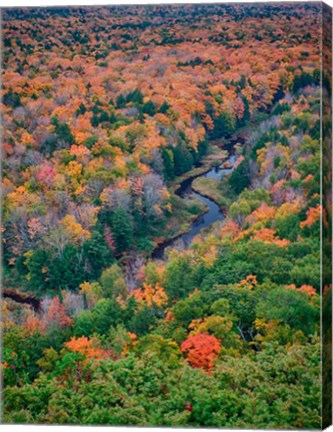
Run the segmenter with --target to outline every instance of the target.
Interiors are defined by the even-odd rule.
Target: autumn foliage
[[[158,282],[153,286],[150,284],[143,284],[142,288],[132,291],[131,293],[137,301],[141,301],[150,306],[154,304],[159,307],[166,305],[168,300],[168,297],[163,287],[162,288]]]
[[[54,297],[50,302],[50,303],[45,314],[45,319],[48,324],[48,325],[53,326],[51,325],[62,327],[70,326],[72,324],[72,320],[67,314],[64,305],[60,303],[60,301],[58,297]]]
[[[3,8],[2,13],[2,58],[3,206],[2,222],[4,298],[2,304],[3,409],[5,423],[218,427],[261,429],[321,429],[321,353],[331,352],[331,330],[326,330],[326,345],[320,339],[322,318],[331,311],[325,302],[331,294],[331,187],[330,106],[331,74],[326,77],[322,66],[331,64],[331,18],[324,22],[325,5],[319,2],[182,4],[46,8]]]
[[[87,358],[92,359],[104,359],[110,356],[110,352],[99,348],[99,340],[94,338],[90,339],[83,336],[79,338],[72,337],[69,341],[64,344],[70,351],[74,352],[78,352],[84,354]]]
[[[300,223],[301,228],[308,227],[312,226],[320,217],[321,213],[321,206],[319,205],[318,204],[316,208],[312,207],[308,209],[306,214],[307,216],[306,220]]]
[[[181,350],[186,356],[188,363],[194,368],[202,368],[207,371],[211,370],[213,366],[213,361],[218,355],[221,348],[221,344],[217,338],[207,333],[201,333],[190,337],[181,344]]]

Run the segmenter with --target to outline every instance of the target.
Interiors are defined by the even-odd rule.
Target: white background
[[[219,0],[212,0],[208,1],[200,0],[155,0],[151,1],[147,0],[75,0],[19,0],[0,0],[0,7],[31,6],[49,6],[74,5],[72,6],[89,5],[116,4],[131,4],[178,3],[201,3],[205,2],[216,3],[222,3],[227,1]],[[102,427],[62,426],[53,426],[1,425],[1,432],[27,431],[28,432],[32,431],[41,432],[47,431],[48,432],[91,432],[99,429],[102,432],[106,431],[115,432],[138,432],[142,431],[159,432],[163,432],[171,431],[170,429],[154,428],[140,428],[140,429],[132,427]],[[229,0],[229,2],[252,2],[248,0]],[[325,2],[333,8],[333,0],[325,0]],[[195,432],[199,429],[191,429],[187,428],[183,431]],[[200,429],[200,431],[209,432],[209,429]],[[261,2],[269,2],[269,0],[255,0]],[[333,432],[333,427],[331,427],[326,431]],[[231,429],[223,429],[227,432],[231,432]]]

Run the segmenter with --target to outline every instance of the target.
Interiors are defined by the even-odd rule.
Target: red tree
[[[210,335],[207,333],[201,333],[190,337],[182,343],[181,347],[181,351],[187,355],[187,360],[192,368],[202,368],[208,371],[213,367],[213,359],[217,357],[219,352],[221,348],[221,344],[219,340],[214,336]]]

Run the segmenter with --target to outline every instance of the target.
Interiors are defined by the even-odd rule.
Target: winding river
[[[220,166],[214,167],[207,172],[196,177],[194,177],[184,180],[176,192],[182,199],[189,200],[192,196],[204,203],[208,210],[195,221],[191,225],[189,231],[165,242],[158,246],[154,251],[152,255],[152,259],[163,259],[165,251],[167,247],[173,246],[177,243],[182,248],[188,248],[190,245],[194,237],[203,229],[215,222],[224,218],[224,213],[216,203],[210,199],[201,195],[192,189],[192,183],[194,178],[203,177],[209,178],[221,181],[223,177],[231,173],[236,159],[236,155],[232,154]]]
[[[224,176],[228,175],[232,172],[236,157],[231,150],[231,154],[220,166],[214,167],[200,175],[186,179],[182,182],[176,192],[184,201],[188,200],[194,197],[205,204],[207,211],[191,224],[189,231],[167,241],[158,246],[153,252],[152,259],[163,259],[166,248],[174,246],[175,247],[185,249],[189,247],[193,239],[199,232],[213,223],[224,218],[224,213],[217,204],[210,199],[201,195],[192,189],[192,183],[195,178],[200,177],[204,177],[214,179],[220,181]],[[4,291],[4,297],[8,297],[17,302],[29,304],[37,312],[40,307],[40,299],[36,298],[25,293],[21,293],[19,290],[8,289]],[[134,277],[135,271],[132,271],[130,260],[125,267],[125,276],[127,284],[133,288],[137,287],[137,282]]]

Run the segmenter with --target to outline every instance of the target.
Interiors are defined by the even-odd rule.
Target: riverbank
[[[172,215],[168,218],[167,223],[163,229],[161,229],[159,236],[154,238],[155,243],[157,248],[164,243],[172,242],[190,230],[192,224],[201,217],[208,211],[208,207],[201,201],[191,196],[186,202],[176,195],[172,198],[173,204],[173,208]]]
[[[229,207],[230,202],[227,198],[223,196],[220,186],[220,182],[212,178],[198,177],[193,180],[192,185],[192,189],[197,193],[209,199],[217,204],[222,211]]]
[[[217,186],[216,184],[215,196],[211,200],[211,188],[207,191],[201,191],[196,192],[192,186],[194,181],[199,181],[203,179],[207,176],[214,176],[217,172],[221,175],[226,174],[230,169],[221,168],[225,161],[231,165],[233,156],[230,157],[229,152],[218,147],[211,146],[209,153],[203,161],[196,167],[183,175],[178,177],[172,184],[170,188],[174,200],[179,204],[179,208],[183,211],[183,217],[179,215],[179,209],[174,208],[172,214],[172,220],[167,223],[166,230],[161,231],[167,231],[165,236],[161,235],[154,239],[158,245],[154,250],[152,256],[155,259],[162,259],[166,248],[173,245],[177,241],[181,239],[185,247],[189,246],[192,240],[201,230],[217,220],[223,218],[223,212],[220,207],[226,206],[227,202],[222,200],[222,195],[218,195]]]
[[[193,224],[201,218],[209,211],[208,207],[203,205],[199,200],[195,200],[200,203],[201,203],[204,210],[201,212],[193,216],[189,221],[183,222],[181,230],[173,235],[167,238],[161,238],[157,245],[152,254],[152,259],[162,259],[166,248],[170,246],[185,235],[190,232]]]
[[[229,154],[227,150],[224,150],[216,146],[211,145],[209,148],[209,154],[200,162],[200,166],[195,167],[191,170],[178,177],[174,180],[170,186],[175,193],[179,193],[179,190],[182,186],[184,182],[189,181],[189,182],[200,176],[206,174],[212,167],[221,165],[227,158]]]
[[[214,145],[210,145],[208,155],[200,162],[200,166],[195,167],[186,173],[176,178],[173,182],[168,185],[170,190],[173,195],[172,200],[172,214],[168,220],[166,225],[161,231],[160,236],[153,238],[157,245],[155,251],[162,247],[163,249],[190,231],[192,224],[204,216],[209,211],[209,207],[201,200],[192,195],[187,196],[186,200],[182,199],[182,195],[189,186],[192,185],[192,181],[204,175],[208,172],[215,166],[220,166],[228,157],[229,152]],[[157,252],[153,252],[154,257]],[[156,255],[160,255],[158,251]]]

